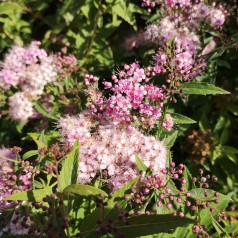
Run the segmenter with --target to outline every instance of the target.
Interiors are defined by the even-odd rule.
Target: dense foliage
[[[41,0],[2,0],[0,4],[0,50],[1,54],[0,79],[0,237],[146,237],[150,238],[238,237],[238,172],[237,168],[238,158],[238,67],[238,34],[237,1],[181,0]]]

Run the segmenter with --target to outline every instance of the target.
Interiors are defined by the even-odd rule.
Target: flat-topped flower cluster
[[[0,82],[4,88],[8,89],[12,86],[17,87],[20,91],[12,95],[9,99],[9,115],[16,121],[21,121],[26,122],[29,118],[33,116],[33,107],[32,100],[43,93],[44,88],[46,84],[52,82],[56,80],[57,72],[54,62],[53,56],[49,56],[45,50],[39,48],[40,42],[33,41],[29,46],[25,48],[20,46],[13,46],[6,55],[4,60],[1,64],[0,78]]]
[[[13,120],[18,121],[25,122],[34,115],[33,105],[32,101],[36,99],[43,94],[45,86],[49,83],[56,81],[58,74],[64,77],[72,73],[73,69],[77,64],[77,61],[75,57],[71,55],[64,56],[59,53],[50,55],[43,49],[40,48],[41,43],[37,41],[33,41],[29,46],[25,47],[14,45],[5,56],[5,60],[1,63],[0,78],[0,85],[6,90],[14,87],[18,89],[19,91],[13,94],[9,99],[9,114]]]
[[[163,176],[162,171],[166,166],[166,149],[163,144],[152,136],[147,136],[143,134],[135,128],[133,126],[130,131],[126,128],[122,126],[116,126],[110,123],[102,125],[98,125],[97,128],[93,128],[95,125],[95,119],[91,113],[85,111],[78,115],[74,116],[67,116],[60,119],[58,123],[58,127],[63,137],[62,142],[72,145],[78,138],[80,142],[80,162],[78,170],[78,183],[90,183],[93,178],[97,175],[102,176],[103,180],[109,184],[109,186],[112,190],[116,190],[140,174],[136,165],[136,154],[140,157],[148,168],[149,168],[156,174],[161,177],[161,181],[163,181]]]

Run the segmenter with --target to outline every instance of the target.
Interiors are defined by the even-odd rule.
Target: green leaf
[[[148,168],[147,167],[138,155],[135,155],[136,159],[136,162],[138,170],[143,172],[144,170],[145,172]]]
[[[22,133],[22,131],[24,127],[27,123],[28,122],[20,122],[16,124],[16,128],[19,133]]]
[[[23,155],[22,159],[23,157],[23,160],[25,160],[33,156],[38,155],[38,150],[31,150],[27,152]]]
[[[196,123],[196,121],[188,117],[175,113],[171,113],[171,115],[175,124],[191,124]]]
[[[23,12],[23,7],[21,5],[14,2],[4,2],[6,3],[1,3],[0,6],[0,15],[2,14],[6,14],[6,15],[10,14],[14,14]]]
[[[116,14],[128,23],[133,26],[136,31],[136,22],[135,18],[133,14],[130,10],[131,10],[128,6],[127,8],[126,1],[124,0],[117,0],[116,2],[115,0],[112,6],[112,12]]]
[[[229,225],[223,228],[227,233],[232,233],[237,236],[238,234],[238,224],[236,221],[236,223]],[[220,235],[216,233],[217,234],[215,234],[210,237],[214,238],[218,238],[222,237]]]
[[[90,55],[91,57],[92,62],[97,61],[98,66],[102,66],[111,65],[113,64],[113,53],[111,48],[108,42],[104,40],[100,39],[99,40],[97,36],[97,39],[94,41]]]
[[[136,216],[129,218],[126,220],[126,224],[123,222],[119,223],[116,227],[118,231],[118,233],[127,237],[133,238],[134,237],[139,237],[152,234],[156,234],[162,232],[168,231],[172,229],[174,229],[180,226],[186,226],[192,223],[194,223],[194,220],[188,218],[176,217],[172,215],[139,215],[141,216]]]
[[[193,189],[189,191],[191,193],[191,197],[197,200],[202,201],[207,201],[212,199],[213,200],[217,199],[220,200],[226,200],[231,202],[233,200],[230,197],[219,193],[219,196],[217,197],[214,196],[215,191],[210,189],[200,188],[195,188],[197,189]],[[209,193],[208,194],[208,196],[205,196],[205,192]]]
[[[110,207],[114,206],[114,202],[120,199],[120,198],[124,198],[125,194],[129,192],[130,194],[130,191],[129,190],[136,186],[137,183],[139,179],[139,177],[136,177],[136,178],[129,182],[121,188],[114,192],[112,198],[109,200],[108,205]]]
[[[74,196],[76,195],[88,197],[89,196],[99,196],[97,195],[101,194],[107,197],[107,193],[100,189],[89,185],[81,184],[73,184],[68,186],[64,189],[63,194],[67,196]]]
[[[68,186],[72,184],[76,184],[77,182],[77,175],[79,159],[79,153],[80,149],[79,142],[78,140],[74,143],[73,149],[67,156],[64,160],[62,164],[62,168],[59,176],[60,188],[63,190]]]
[[[229,103],[229,104],[226,105],[228,110],[236,116],[238,116],[238,106],[234,104]]]
[[[177,238],[177,237],[181,238],[185,238],[194,237],[194,234],[191,228],[190,230],[189,227],[184,228],[182,227],[178,227],[175,232],[171,235],[171,238]],[[191,224],[190,227],[192,226]],[[165,236],[164,238],[166,238]]]
[[[230,69],[231,69],[231,66],[227,61],[219,59],[217,61],[218,66],[224,67]]]
[[[219,202],[218,204],[210,202],[212,206],[215,210],[215,211],[216,212],[212,213],[213,217],[217,217],[220,211],[225,209],[230,202],[232,201],[229,194],[229,196],[227,196],[220,194],[219,197],[217,197],[215,198],[219,200]],[[211,224],[210,213],[211,215],[210,208],[205,208],[207,209],[202,209],[200,213],[201,221],[200,219],[200,224],[209,226]],[[212,194],[215,191],[209,190],[207,190],[209,194],[207,199],[211,198]],[[205,201],[205,199],[203,196],[203,201]],[[213,200],[212,198],[211,200]]]
[[[197,82],[186,82],[188,83],[184,83],[177,89],[183,89],[183,93],[189,95],[189,94],[200,95],[205,95],[212,94],[210,95],[223,94],[229,94],[229,92],[222,89],[213,85],[213,84]]]
[[[166,45],[169,47],[173,46],[176,38],[176,36],[175,36],[171,38],[167,41]]]
[[[33,183],[33,187],[34,189],[38,188],[36,189],[40,189],[44,188],[44,184],[43,184],[40,182],[36,180],[34,180]]]
[[[226,123],[226,120],[224,116],[220,116],[215,126],[213,131],[216,133],[217,132],[224,128]]]
[[[98,220],[103,219],[103,220],[107,220],[111,218],[114,218],[118,216],[118,212],[114,207],[115,203],[116,204],[123,210],[128,205],[128,201],[126,201],[123,199],[125,195],[131,192],[130,189],[136,186],[136,185],[138,181],[139,177],[138,177],[131,181],[115,192],[113,194],[112,198],[108,200],[108,205],[104,208],[103,218],[101,213],[101,209],[97,208],[85,219],[82,225],[82,230],[81,228],[82,233],[90,233],[94,231],[98,225]],[[95,233],[92,237],[94,237]]]
[[[211,214],[211,219],[213,227],[214,227],[218,234],[222,237],[230,238],[230,236],[228,234],[220,224],[216,221],[212,215]]]
[[[195,185],[193,181],[192,180],[192,176],[187,167],[185,166],[184,165],[184,170],[183,177],[187,182],[187,183],[183,185],[187,190],[190,190],[195,188]]]
[[[173,131],[175,132],[171,132],[173,133],[168,135],[162,140],[163,144],[167,147],[165,148],[171,148],[174,144],[176,140],[178,135],[178,131]]]
[[[238,154],[238,149],[235,148],[230,146],[222,146],[221,148],[222,152],[226,153],[227,154]]]
[[[24,191],[22,192],[14,193],[14,194],[10,196],[5,198],[5,200],[10,200],[10,201],[14,200],[25,201],[34,201],[38,202],[42,201],[42,199],[48,195],[50,195],[52,194],[52,190],[51,187],[47,187],[47,188],[35,190]]]
[[[36,143],[38,147],[38,149],[41,149],[48,146],[47,145],[45,142],[44,140],[44,142],[40,139],[38,138],[40,138],[40,134],[36,133],[28,133],[28,134],[34,141]]]
[[[51,119],[55,120],[59,119],[57,117],[53,115],[48,111],[46,109],[41,103],[37,101],[37,102],[34,103],[34,105],[37,111],[44,116]]]

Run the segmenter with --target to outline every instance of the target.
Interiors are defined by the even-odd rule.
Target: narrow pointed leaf
[[[216,221],[212,215],[211,214],[211,218],[212,224],[215,229],[220,236],[226,238],[230,238],[230,236],[228,234],[220,224]]]
[[[23,157],[23,160],[25,160],[33,156],[38,155],[38,150],[31,150],[27,152],[23,155],[22,159]]]
[[[136,164],[139,171],[146,171],[148,168],[147,167],[138,155],[134,156],[136,157]]]
[[[6,198],[5,199],[5,200],[9,200],[11,201],[15,200],[22,201],[34,201],[38,202],[42,201],[43,198],[52,193],[52,191],[51,187],[48,187],[43,189],[33,190],[25,191],[16,193]]]
[[[47,110],[41,103],[37,102],[36,101],[34,105],[36,109],[40,114],[41,114],[46,117],[54,120],[57,120],[58,118],[47,111]]]
[[[178,131],[175,131],[165,137],[163,140],[163,143],[168,149],[172,147],[174,144],[178,135]]]
[[[28,133],[28,134],[34,141],[37,145],[38,147],[38,149],[43,149],[41,148],[47,147],[47,142],[46,144],[44,140],[44,143],[41,139],[43,138],[39,136],[41,135],[37,133]]]
[[[68,186],[64,189],[63,194],[67,196],[74,196],[76,195],[88,197],[89,196],[98,196],[100,194],[107,196],[107,193],[100,189],[89,185],[81,184],[73,184]]]
[[[60,188],[63,190],[68,186],[72,184],[76,184],[77,182],[77,175],[79,159],[79,141],[77,140],[74,145],[73,149],[68,155],[63,162],[61,171],[59,176]]]
[[[142,236],[155,234],[172,230],[180,226],[185,226],[194,223],[194,220],[187,218],[176,217],[172,215],[139,215],[141,216],[137,216],[129,218],[128,217],[126,224],[125,223],[121,223],[117,225],[116,226],[117,229],[119,234],[124,235],[131,238],[136,237],[140,237]]]
[[[171,115],[175,124],[191,124],[196,123],[196,121],[188,117],[175,113],[171,113]]]
[[[177,89],[183,89],[183,93],[189,95],[187,94],[202,95],[207,95],[212,94],[210,95],[223,94],[229,94],[229,92],[213,85],[213,84],[197,82],[187,82],[189,83],[184,83]]]

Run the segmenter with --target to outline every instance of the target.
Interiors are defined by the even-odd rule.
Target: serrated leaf
[[[130,8],[128,8],[125,1],[123,0],[116,0],[118,1],[114,1],[112,8],[112,12],[116,14],[128,23],[133,26],[136,31],[136,27],[135,22],[136,24],[135,18],[130,10]]]
[[[183,115],[182,115],[175,113],[171,113],[171,115],[175,124],[191,124],[196,123],[196,121],[190,118]]]
[[[142,172],[147,170],[148,168],[147,167],[138,155],[135,155],[136,160],[136,164],[139,171],[143,171]]]
[[[60,188],[63,190],[68,186],[72,184],[76,184],[77,182],[77,175],[79,160],[79,141],[77,140],[74,145],[73,148],[73,149],[67,156],[64,160],[62,164],[62,168],[59,176]]]
[[[64,189],[63,194],[67,196],[74,196],[76,195],[88,197],[89,196],[99,196],[97,195],[101,194],[107,197],[107,193],[100,189],[89,185],[81,184],[73,184],[68,186]]]
[[[42,201],[42,199],[48,195],[52,194],[52,190],[51,187],[47,187],[47,188],[35,190],[31,190],[27,191],[18,192],[10,196],[5,198],[5,200],[9,200],[11,201],[15,200],[24,201],[34,201],[38,202]]]
[[[163,143],[166,147],[167,148],[171,148],[174,144],[176,140],[178,135],[178,131],[175,131],[165,137],[164,138],[162,141]]]
[[[23,157],[23,160],[25,160],[33,156],[38,155],[38,150],[32,150],[27,152],[23,155],[22,159]]]
[[[187,218],[176,217],[172,215],[144,215],[143,213],[143,215],[131,217],[126,220],[126,224],[122,222],[115,226],[117,229],[119,234],[132,238],[135,237],[139,237],[152,234],[156,234],[161,232],[165,232],[176,228],[180,226],[185,226],[195,222],[194,221],[194,220]]]
[[[192,176],[187,167],[185,166],[184,165],[184,170],[183,177],[186,181],[186,184],[182,185],[188,190],[190,190],[195,188],[195,185],[193,181],[192,180]]]
[[[183,89],[183,93],[187,95],[191,94],[196,95],[210,95],[225,94],[229,94],[229,92],[220,88],[215,86],[215,85],[207,83],[195,82],[186,82],[188,83],[184,83],[179,86],[178,89]]]

